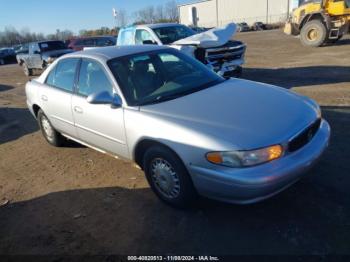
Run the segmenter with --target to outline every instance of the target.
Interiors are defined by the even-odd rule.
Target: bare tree
[[[165,9],[167,18],[171,21],[176,22],[178,22],[179,18],[178,9],[177,4],[175,0],[171,0],[165,4]]]
[[[142,9],[137,12],[137,16],[139,21],[144,21],[146,23],[152,23],[156,20],[155,17],[155,11],[154,6],[149,6]]]
[[[118,9],[117,16],[118,26],[121,27],[125,27],[127,25],[128,19],[126,11],[123,9],[119,10]]]
[[[66,29],[62,31],[61,32],[58,28],[56,31],[56,39],[59,40],[64,40],[62,41],[72,38],[74,34],[73,33],[73,32],[67,29]]]
[[[156,20],[161,21],[166,19],[165,16],[164,7],[163,5],[159,5],[156,7],[156,11],[155,16]]]

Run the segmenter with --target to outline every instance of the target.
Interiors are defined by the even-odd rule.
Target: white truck
[[[233,35],[237,32],[237,24],[231,23],[224,27],[212,29],[198,34],[187,26],[174,23],[163,23],[159,24],[136,25],[121,29],[118,36],[117,45],[140,45],[144,44],[165,45],[175,48],[195,58],[223,77],[240,77],[242,73],[242,65],[245,63],[244,58],[246,49],[246,45],[240,41],[232,40]]]

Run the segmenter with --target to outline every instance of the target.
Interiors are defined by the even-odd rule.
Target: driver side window
[[[113,94],[113,87],[106,74],[102,66],[98,62],[88,59],[83,59],[81,65],[79,74],[78,89],[78,94],[85,96],[89,96],[90,94],[104,91],[108,91],[111,94]]]
[[[150,41],[155,42],[151,34],[147,31],[143,29],[138,29],[137,31],[136,29],[135,39],[135,43],[141,45],[143,44],[143,41]]]

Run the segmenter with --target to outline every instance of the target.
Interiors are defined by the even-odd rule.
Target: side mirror
[[[41,54],[41,52],[37,50],[36,51],[35,49],[34,54]]]
[[[157,43],[151,40],[144,40],[142,43],[146,45],[157,45]]]
[[[112,95],[107,91],[104,91],[100,92],[94,93],[88,96],[87,99],[88,103],[93,104],[110,104],[112,108],[118,108],[122,106],[122,101],[119,95],[116,94]]]

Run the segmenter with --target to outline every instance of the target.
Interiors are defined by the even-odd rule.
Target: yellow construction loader
[[[350,0],[316,0],[312,1],[307,1],[296,9],[293,12],[291,16],[286,23],[284,31],[286,34],[293,35],[300,35],[301,42],[306,46],[317,47],[327,43],[334,43],[338,40],[345,34],[349,32],[350,16]]]

